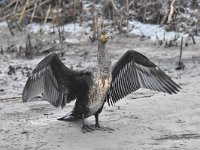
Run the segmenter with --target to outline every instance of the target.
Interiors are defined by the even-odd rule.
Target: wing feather
[[[28,79],[25,86],[23,91],[22,98],[23,102],[26,102],[30,100],[34,97],[40,94],[43,94],[44,98],[52,104],[53,106],[58,107],[60,106],[63,107],[68,103],[77,98],[77,94],[79,90],[80,92],[79,86],[83,84],[87,84],[87,80],[89,83],[91,78],[91,73],[86,72],[82,71],[75,71],[68,68],[63,64],[57,55],[53,53],[49,55],[40,62],[33,71],[31,75]]]
[[[124,97],[140,88],[145,88],[170,94],[175,94],[179,91],[180,87],[179,85],[178,85],[167,75],[157,66],[146,57],[143,55],[133,50],[128,50],[122,57],[115,65],[113,68],[112,75],[112,79],[111,86],[107,94],[105,101],[107,101],[109,105],[112,105],[119,100]]]
[[[128,77],[127,77],[129,73],[129,71],[127,71],[127,76],[124,69],[123,71],[123,83],[128,83]],[[122,93],[128,93],[131,91],[128,89],[131,89],[131,86],[128,84],[124,84],[126,85],[123,85],[124,92]],[[124,94],[123,95],[124,97]]]

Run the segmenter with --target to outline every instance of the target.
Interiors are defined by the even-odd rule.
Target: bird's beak
[[[110,35],[108,34],[104,34],[106,35],[101,35],[100,38],[101,42],[106,43],[107,43],[110,38]]]

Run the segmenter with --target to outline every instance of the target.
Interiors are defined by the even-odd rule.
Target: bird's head
[[[107,43],[110,38],[110,34],[108,30],[102,30],[100,33],[99,39],[102,43],[106,44],[104,43]]]

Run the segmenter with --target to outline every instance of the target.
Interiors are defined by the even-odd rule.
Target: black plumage
[[[23,99],[23,102],[26,102],[35,96],[42,93],[45,99],[50,102],[53,106],[58,107],[62,106],[62,108],[68,103],[76,99],[79,100],[85,101],[88,96],[89,88],[92,84],[92,73],[87,71],[75,71],[68,68],[62,63],[58,56],[54,53],[49,55],[39,63],[33,71],[31,76],[29,77],[27,82],[24,88],[22,99]],[[85,102],[82,103],[85,104]]]
[[[45,99],[51,103],[54,107],[64,107],[68,103],[74,100],[76,100],[74,108],[71,114],[60,118],[60,120],[69,119],[82,119],[83,121],[83,131],[90,131],[94,129],[101,129],[99,123],[99,116],[106,101],[110,105],[112,105],[124,97],[140,88],[145,88],[168,93],[170,94],[177,93],[181,87],[178,85],[157,66],[146,57],[138,52],[131,50],[127,51],[112,68],[105,45],[109,38],[108,33],[104,31],[100,34],[98,49],[98,58],[97,73],[91,72],[85,70],[79,71],[72,70],[64,65],[56,54],[51,54],[42,60],[33,71],[24,88],[23,95],[23,102],[27,102],[37,95],[42,93]],[[96,123],[94,128],[85,124],[83,119],[92,115],[95,115]]]
[[[112,73],[112,79],[111,86],[106,97],[106,101],[107,101],[109,105],[111,105],[124,97],[140,88],[144,88],[151,89],[157,91],[164,92],[170,94],[174,93],[175,94],[179,91],[180,87],[179,85],[178,85],[168,76],[157,66],[152,62],[145,56],[136,51],[132,50],[128,50],[115,65],[113,68]]]

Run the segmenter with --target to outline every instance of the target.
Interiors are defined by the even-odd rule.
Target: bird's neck
[[[100,41],[98,41],[98,52],[97,56],[98,64],[98,71],[99,71],[103,73],[107,73],[110,69],[111,64],[109,58],[108,52],[106,48],[106,43],[104,43]]]

